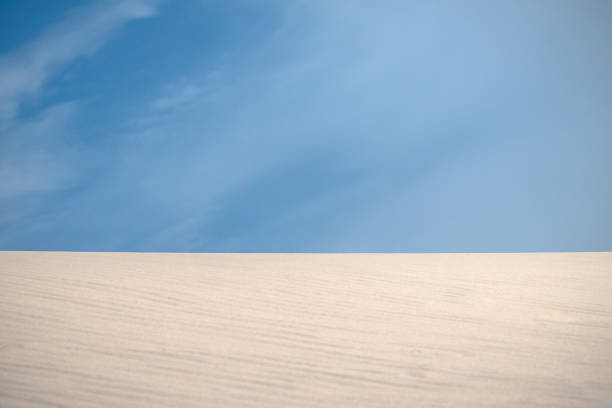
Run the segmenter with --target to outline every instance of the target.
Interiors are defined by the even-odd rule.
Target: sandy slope
[[[151,407],[343,407],[468,407],[493,406],[612,407],[612,253],[516,254],[347,255],[295,254],[133,254],[0,252],[0,406]]]

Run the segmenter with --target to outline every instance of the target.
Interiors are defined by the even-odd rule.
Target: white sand
[[[332,407],[612,407],[612,253],[376,255],[234,254],[133,254],[0,252],[0,407],[68,406],[73,407]]]

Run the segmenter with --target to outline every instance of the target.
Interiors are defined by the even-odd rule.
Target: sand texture
[[[612,407],[612,253],[496,254],[167,254],[0,252],[0,407],[512,407]]]

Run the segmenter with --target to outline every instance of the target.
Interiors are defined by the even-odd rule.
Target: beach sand
[[[612,253],[443,254],[177,254],[0,252],[0,407],[532,407],[612,407]]]

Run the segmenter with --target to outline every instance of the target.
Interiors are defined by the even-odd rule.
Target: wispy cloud
[[[38,38],[8,54],[0,56],[0,181],[0,201],[16,198],[25,194],[53,191],[71,182],[78,169],[74,167],[77,155],[72,153],[76,147],[71,147],[70,122],[77,105],[76,101],[60,102],[25,118],[20,118],[18,114],[21,105],[37,96],[56,71],[76,58],[92,54],[103,45],[116,30],[128,21],[153,16],[156,11],[157,0],[115,0],[107,2],[100,2],[72,11],[61,21],[45,30]]]
[[[177,88],[174,86],[169,86],[168,94],[161,96],[152,102],[151,107],[155,110],[167,110],[176,108],[195,100],[203,91],[200,87],[192,83]]]
[[[74,10],[63,20],[46,30],[35,40],[6,55],[0,56],[0,122],[12,119],[17,113],[20,105],[26,100],[35,96],[54,72],[63,65],[80,56],[88,55],[94,52],[108,39],[110,35],[125,23],[131,20],[149,17],[155,14],[158,0],[112,0],[98,2],[93,5]]]

